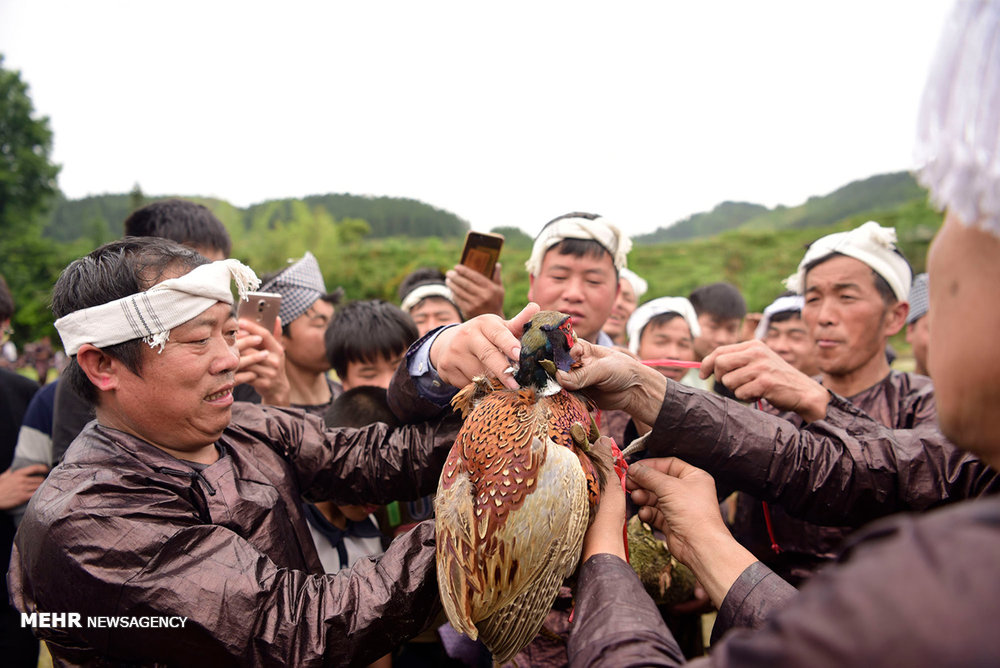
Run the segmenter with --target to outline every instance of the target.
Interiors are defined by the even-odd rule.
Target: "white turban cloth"
[[[683,297],[663,297],[648,301],[636,309],[630,317],[626,325],[626,331],[629,342],[629,349],[633,354],[638,354],[640,340],[643,328],[656,316],[667,313],[676,313],[685,319],[691,331],[692,338],[697,338],[701,333],[695,310],[689,300]]]
[[[621,278],[629,282],[632,287],[636,300],[640,300],[644,294],[648,291],[648,282],[634,272],[627,268],[622,267],[619,272]]]
[[[525,265],[530,274],[537,276],[541,268],[544,255],[553,246],[566,239],[595,240],[612,255],[615,268],[620,271],[627,266],[627,255],[632,245],[631,239],[623,235],[617,226],[600,217],[593,220],[581,217],[561,218],[545,226],[535,240],[531,255]]]
[[[896,233],[894,228],[884,227],[873,221],[869,221],[854,230],[831,234],[821,238],[810,246],[798,267],[798,271],[786,279],[785,284],[790,290],[803,295],[805,288],[805,267],[814,261],[834,253],[838,253],[857,259],[870,267],[888,283],[899,302],[907,302],[912,280],[912,272],[906,260],[895,250]]]
[[[408,293],[402,301],[400,309],[408,313],[422,301],[427,298],[432,297],[438,297],[448,301],[459,310],[452,291],[444,283],[427,283],[416,287]]]
[[[55,326],[61,338],[66,354],[74,355],[84,343],[101,348],[140,338],[152,348],[159,346],[161,353],[172,329],[188,321],[220,302],[232,305],[231,281],[235,280],[241,299],[246,299],[246,293],[259,285],[260,281],[251,269],[235,259],[228,259],[199,266],[183,276],[158,283],[146,291],[100,305],[78,310],[56,320]]]
[[[762,340],[765,338],[772,317],[776,314],[793,311],[801,312],[804,305],[804,299],[802,295],[789,295],[778,298],[763,310],[762,318],[755,331],[755,338]]]
[[[1000,238],[1000,4],[988,1],[961,1],[956,3],[941,37],[923,96],[918,123],[918,140],[915,153],[921,184],[927,187],[935,204],[952,211],[964,224],[976,226]]]

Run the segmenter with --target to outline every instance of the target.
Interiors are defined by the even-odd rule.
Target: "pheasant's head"
[[[553,394],[558,391],[558,385],[554,382],[556,370],[567,371],[572,363],[569,351],[577,339],[571,325],[570,316],[556,311],[540,311],[526,325],[521,340],[521,350],[518,370],[515,378],[522,387],[533,387],[545,394]]]

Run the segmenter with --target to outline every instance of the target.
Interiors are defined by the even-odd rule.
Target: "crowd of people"
[[[123,237],[68,265],[52,290],[52,310],[68,364],[55,381],[41,385],[0,367],[0,521],[7,602],[0,617],[0,652],[4,665],[35,666],[41,638],[56,665],[308,665],[489,666],[486,647],[454,631],[442,613],[435,571],[434,494],[442,466],[462,421],[449,405],[457,390],[484,374],[515,390],[511,368],[525,323],[540,309],[566,313],[577,336],[574,368],[557,374],[562,386],[590,397],[600,431],[628,449],[627,489],[607,484],[584,542],[577,578],[561,589],[539,635],[512,660],[515,666],[611,665],[994,665],[1000,658],[1000,638],[992,631],[1000,600],[988,583],[1000,555],[1000,441],[995,416],[1000,360],[990,344],[1000,320],[993,289],[1000,284],[1000,64],[1000,8],[989,2],[963,1],[953,11],[926,91],[921,119],[921,177],[946,216],[927,260],[928,272],[914,276],[891,228],[874,221],[816,240],[761,314],[750,314],[737,286],[721,282],[700,286],[687,295],[658,295],[627,265],[631,242],[612,221],[594,213],[572,212],[540,225],[526,267],[530,285],[522,312],[505,314],[500,269],[486,276],[466,266],[417,269],[400,284],[398,305],[327,290],[321,266],[310,252],[262,276],[233,258],[226,228],[206,207],[175,198],[146,205],[126,218]],[[621,536],[627,515],[649,523],[698,580],[690,601],[656,606],[628,564]],[[274,328],[237,316],[236,302],[255,290],[282,296]],[[905,329],[916,372],[894,370],[889,339]],[[107,619],[184,619],[181,625],[90,624]],[[8,327],[15,305],[0,281],[0,326]],[[77,614],[81,624],[39,624],[37,613]],[[701,633],[708,612],[715,612],[710,639]]]

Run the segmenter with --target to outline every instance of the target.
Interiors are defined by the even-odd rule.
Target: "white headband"
[[[626,325],[626,331],[629,342],[629,349],[633,354],[637,354],[643,328],[656,316],[666,313],[675,313],[683,317],[691,331],[692,338],[697,338],[701,333],[695,310],[689,300],[683,297],[662,297],[650,301],[638,307],[631,315]]]
[[[553,246],[566,239],[595,240],[611,254],[615,267],[620,271],[627,266],[627,255],[632,245],[631,239],[623,235],[617,226],[603,218],[591,219],[577,217],[560,219],[545,226],[535,240],[531,256],[524,265],[530,274],[537,276],[540,270],[545,253]]]
[[[801,295],[791,295],[777,298],[774,302],[764,309],[762,318],[755,331],[755,339],[764,339],[770,324],[771,319],[773,315],[784,312],[797,311],[801,313],[804,305],[804,297]]]
[[[920,169],[919,180],[928,189],[935,204],[953,211],[964,224],[976,226],[1000,238],[1000,129],[1000,4],[986,1],[956,2],[942,34],[923,96],[918,123],[916,162]]]
[[[439,297],[446,300],[455,306],[456,310],[459,310],[452,292],[446,285],[439,283],[431,283],[418,286],[410,291],[402,301],[400,308],[407,313],[421,301],[429,297]]]
[[[635,294],[636,301],[639,301],[648,290],[648,283],[634,272],[627,268],[620,268],[620,278],[624,279],[630,283]]]
[[[233,304],[230,282],[235,279],[241,299],[245,299],[247,291],[255,288],[261,283],[252,270],[235,259],[228,259],[199,266],[183,276],[158,283],[146,291],[100,305],[78,310],[56,320],[55,324],[67,355],[74,355],[84,343],[102,348],[142,337],[151,347],[159,346],[161,353],[171,329],[188,321],[219,302]]]
[[[912,272],[906,260],[895,251],[896,233],[894,228],[881,226],[872,220],[853,230],[828,235],[818,240],[811,245],[800,263],[796,273],[786,279],[785,283],[788,288],[802,295],[805,289],[805,267],[814,261],[836,252],[856,259],[867,265],[887,281],[897,299],[902,302],[907,301],[912,280]]]

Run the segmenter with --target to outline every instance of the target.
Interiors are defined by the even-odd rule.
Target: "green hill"
[[[769,209],[763,205],[741,202],[723,202],[710,211],[695,214],[668,227],[661,227],[651,233],[635,237],[634,242],[638,244],[650,244],[711,236],[738,227],[747,221],[768,213]]]
[[[242,209],[220,200],[197,197],[184,197],[205,204],[221,219],[234,237],[261,224],[270,229],[285,224],[291,224],[303,216],[323,215],[338,221],[344,220],[365,221],[364,237],[379,238],[394,236],[423,237],[462,237],[469,228],[468,223],[452,213],[412,199],[384,197],[370,197],[342,194],[311,195],[302,199],[270,200]],[[121,236],[123,222],[130,212],[138,206],[164,197],[144,197],[139,192],[131,194],[103,194],[70,201],[61,195],[54,201],[42,231],[47,238],[64,243],[87,240],[95,246]]]
[[[758,204],[725,202],[709,212],[699,213],[672,225],[635,238],[636,244],[645,244],[707,237],[732,229],[769,230],[797,229],[829,225],[850,217],[888,210],[918,199],[926,199],[926,193],[908,171],[873,176],[850,183],[824,196],[812,196],[803,204],[793,207],[780,206],[770,209]]]
[[[317,256],[328,287],[344,286],[348,299],[382,298],[395,303],[397,286],[410,271],[423,265],[449,269],[460,259],[464,221],[413,200],[378,201],[386,198],[355,198],[351,196],[320,196],[295,200],[277,200],[241,209],[219,200],[192,198],[213,209],[233,238],[233,255],[263,274],[310,250]],[[870,219],[896,228],[900,246],[917,271],[923,271],[928,244],[941,223],[942,215],[929,207],[923,191],[914,190],[906,175],[886,175],[852,183],[825,197],[817,197],[794,209],[776,210],[744,220],[735,228],[702,238],[637,244],[629,256],[629,266],[650,282],[646,300],[660,296],[687,295],[695,286],[724,279],[741,288],[750,309],[758,312],[783,290],[781,281],[794,271],[807,245],[822,235],[854,227]],[[64,260],[52,269],[54,277],[66,262],[121,234],[121,223],[135,201],[135,195],[107,195],[72,201],[59,200],[44,229],[50,245]],[[505,289],[505,311],[512,316],[526,303],[528,284],[524,263],[531,251],[531,239],[517,228],[501,228],[508,239],[500,258]],[[14,329],[18,344],[55,332],[46,320],[47,300],[33,294],[22,299]],[[385,229],[433,229],[435,224],[450,220],[452,233],[412,237],[399,233],[375,238],[373,220],[386,222]],[[734,221],[762,206],[728,202],[714,209]],[[8,280],[33,284],[50,280],[41,276],[20,278],[8,263]],[[818,222],[856,209],[864,209],[819,226]],[[342,206],[336,216],[327,211],[338,201]],[[882,206],[879,201],[905,200]]]

